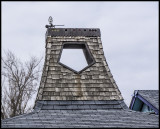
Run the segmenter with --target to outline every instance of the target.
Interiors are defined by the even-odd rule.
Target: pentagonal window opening
[[[58,63],[65,67],[66,68],[76,73],[80,73],[88,68],[95,63],[95,61],[89,50],[89,49],[85,42],[64,42],[62,47],[58,61]]]
[[[87,62],[83,53],[83,50],[81,49],[63,49],[62,52],[61,59],[60,57],[60,62],[73,69],[77,71],[81,71],[83,68],[88,66]],[[68,57],[70,58],[67,58]]]

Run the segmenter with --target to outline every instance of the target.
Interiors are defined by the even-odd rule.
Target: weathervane
[[[48,21],[50,25],[46,25],[46,28],[53,28],[51,27],[55,28],[55,26],[65,26],[63,25],[55,25],[51,24],[53,23],[53,18],[50,16],[48,20]]]

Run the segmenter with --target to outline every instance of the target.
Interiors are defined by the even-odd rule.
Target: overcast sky
[[[51,16],[53,17],[53,24],[64,24],[66,28],[100,28],[101,32],[101,36],[103,48],[107,62],[108,63],[114,78],[118,86],[127,105],[129,105],[131,100],[131,96],[135,90],[155,90],[159,89],[158,86],[158,2],[2,2],[2,50],[6,50],[8,49],[14,52],[18,57],[24,61],[28,59],[31,55],[40,56],[44,56],[45,52],[45,34],[46,30],[45,25],[48,24],[48,17]]]

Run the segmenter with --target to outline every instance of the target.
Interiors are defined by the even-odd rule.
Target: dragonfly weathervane
[[[55,28],[55,26],[65,26],[63,25],[53,25],[53,18],[50,16],[48,20],[50,25],[46,25],[46,28],[53,28],[51,27]]]

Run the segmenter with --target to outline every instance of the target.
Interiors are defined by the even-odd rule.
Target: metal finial
[[[52,22],[53,22],[53,18],[50,16],[48,20],[49,22],[49,24],[53,25]]]
[[[46,28],[50,28],[54,27],[55,29],[55,26],[65,26],[63,25],[55,25],[51,24],[53,23],[53,18],[50,16],[48,20],[48,21],[50,25],[46,25]]]

